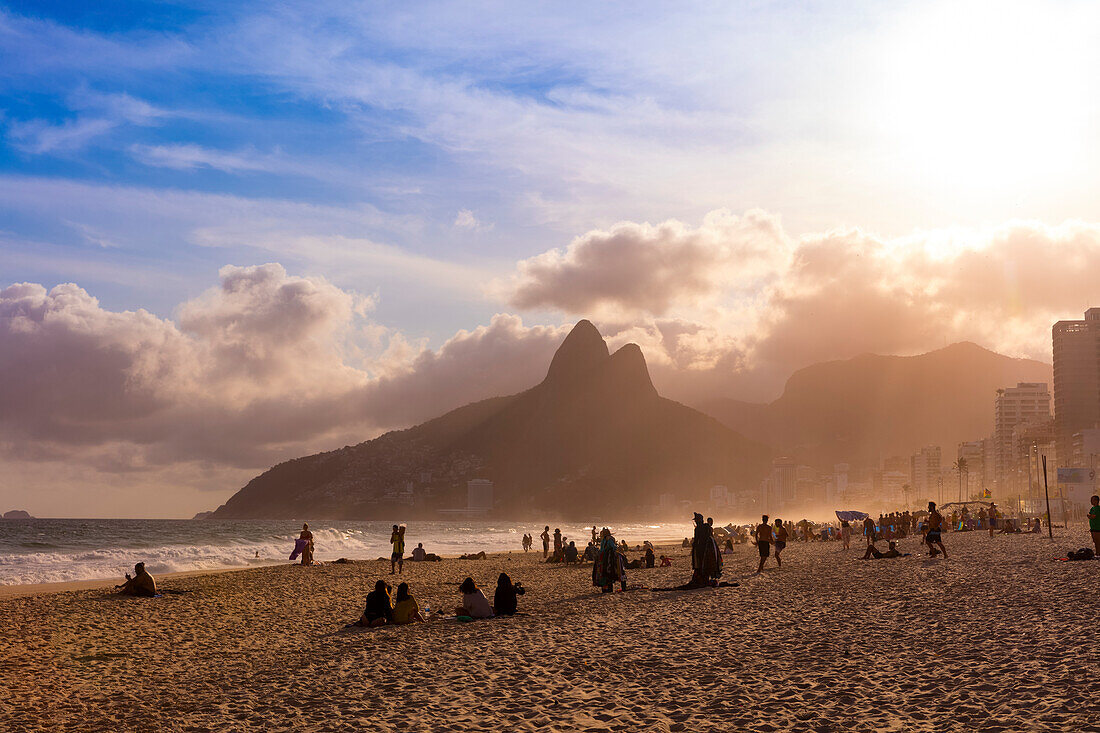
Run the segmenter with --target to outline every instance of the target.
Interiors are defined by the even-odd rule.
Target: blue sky
[[[1097,300],[1089,272],[1100,266],[1100,6],[1085,2],[757,2],[680,3],[312,3],[58,2],[0,3],[0,378],[0,406],[25,403],[25,417],[0,418],[0,472],[20,487],[66,486],[91,465],[114,502],[84,512],[112,512],[168,480],[185,486],[170,514],[206,508],[210,496],[277,459],[344,444],[536,381],[568,324],[591,317],[615,346],[641,343],[661,392],[689,402],[715,396],[771,400],[793,369],[862,352],[915,353],[965,338],[1014,355],[1049,359],[1049,324]],[[61,357],[100,366],[122,393],[74,395],[72,405],[132,406],[76,437],[72,426],[88,416],[26,401],[42,384],[32,378]],[[247,416],[297,401],[296,434],[245,436]],[[234,450],[195,437],[217,423],[241,439]],[[322,425],[313,416],[337,404],[362,407]],[[144,422],[153,394],[159,428]],[[285,343],[288,322],[300,343]]]
[[[479,291],[479,281],[509,273],[515,262],[620,220],[696,220],[713,208],[767,208],[796,233],[854,225],[890,236],[925,228],[993,224],[1015,217],[1061,220],[1095,215],[1095,189],[1058,191],[1050,177],[1070,188],[1095,149],[1073,151],[1081,160],[1040,161],[1017,186],[983,194],[988,179],[959,196],[951,179],[969,170],[927,172],[913,162],[942,140],[912,140],[913,154],[899,158],[891,117],[954,99],[955,88],[934,89],[940,69],[907,54],[944,55],[938,44],[976,43],[974,51],[949,57],[982,70],[975,57],[1010,53],[1014,34],[1036,14],[1064,23],[1087,12],[1081,6],[1007,6],[1003,48],[982,39],[983,5],[745,2],[650,6],[643,14],[633,4],[490,4],[312,3],[33,3],[8,3],[0,18],[0,175],[21,193],[0,199],[4,281],[79,282],[112,308],[146,307],[160,314],[212,284],[219,266],[278,260],[297,273],[323,275],[346,287],[378,294],[378,318],[439,343],[460,328],[482,323],[502,306]],[[418,257],[461,267],[473,280],[446,275],[417,288]],[[907,108],[889,88],[924,69],[934,75]],[[321,254],[330,237],[350,237],[392,251]],[[214,202],[228,210],[249,209],[231,228],[209,222]],[[293,233],[319,238],[310,252],[278,240]],[[1088,101],[1068,105],[1084,124],[1095,112]],[[994,148],[968,162],[974,168],[999,154]],[[961,39],[941,29],[944,22],[961,25]],[[979,114],[967,124],[977,132],[989,121]],[[264,245],[246,241],[280,229]],[[1065,73],[1095,86],[1094,74]],[[454,226],[462,210],[472,212],[466,226]],[[959,113],[945,108],[928,113],[935,119]],[[144,196],[160,196],[152,211]]]

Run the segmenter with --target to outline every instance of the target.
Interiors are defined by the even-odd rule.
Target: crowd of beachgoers
[[[738,585],[722,581],[723,556],[732,553],[736,544],[753,543],[760,557],[756,573],[761,573],[772,556],[778,569],[788,542],[840,542],[845,550],[850,549],[854,533],[864,542],[863,560],[890,559],[912,555],[898,550],[897,541],[918,533],[930,556],[948,558],[943,532],[988,531],[990,538],[995,534],[1041,533],[1041,518],[1006,517],[993,501],[972,513],[965,503],[946,516],[930,501],[927,511],[913,512],[906,510],[882,514],[876,519],[862,512],[837,512],[839,522],[819,524],[805,519],[793,522],[762,515],[759,525],[715,527],[713,519],[694,513],[694,536],[683,538],[682,547],[690,550],[692,575],[683,585],[653,590],[677,590]],[[546,525],[540,537],[544,563],[574,565],[592,563],[592,584],[603,593],[628,590],[628,570],[671,566],[673,560],[665,554],[658,556],[650,540],[634,547],[642,556],[629,560],[630,545],[625,539],[617,541],[610,528],[593,526],[583,551],[559,529]],[[395,589],[384,579],[378,579],[367,595],[364,612],[347,627],[372,627],[421,623],[449,615],[441,608],[422,607],[405,581]],[[462,622],[518,613],[518,598],[527,592],[504,571],[498,576],[492,604],[472,577],[467,577],[456,587],[461,599],[450,614]],[[150,597],[158,596],[155,580],[140,562],[119,589],[122,594]],[[1093,547],[1070,552],[1068,560],[1100,558],[1100,497],[1093,496],[1088,516]],[[391,537],[390,575],[404,573],[407,525],[393,525]],[[314,565],[314,536],[305,523],[289,558],[305,566]],[[420,542],[408,559],[413,563],[441,561],[439,555],[428,553]],[[524,554],[534,550],[534,538],[527,532],[520,541]],[[462,560],[485,559],[486,552],[462,554]]]
[[[1100,665],[1100,651],[1081,633],[1100,611],[1095,585],[1100,568],[1075,549],[1088,543],[1080,523],[1030,533],[1031,522],[993,515],[993,538],[972,503],[973,516],[940,512],[939,534],[931,513],[903,511],[818,524],[769,519],[725,528],[696,515],[691,536],[646,543],[601,527],[555,533],[553,524],[516,537],[513,551],[433,559],[434,542],[398,525],[388,557],[323,562],[308,556],[309,533],[294,563],[225,572],[157,577],[138,570],[121,597],[98,587],[0,597],[0,611],[10,623],[0,626],[0,730],[310,730],[449,731],[501,729],[536,732],[570,730],[906,730],[1086,730],[1092,723],[1090,681],[1078,671]]]

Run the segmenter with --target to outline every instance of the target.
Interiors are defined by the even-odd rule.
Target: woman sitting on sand
[[[505,573],[501,573],[498,578],[494,599],[493,609],[496,615],[512,615],[517,612],[518,604],[518,595],[525,595],[525,590],[519,582],[513,584],[509,576]]]
[[[393,607],[390,595],[390,586],[383,580],[377,580],[375,590],[369,593],[366,598],[366,606],[362,617],[354,624],[355,626],[372,627],[393,623]]]
[[[410,595],[408,584],[403,581],[397,589],[392,615],[394,625],[401,625],[418,622],[424,622],[425,620],[421,614],[419,606],[416,600]]]
[[[463,603],[455,609],[455,615],[478,619],[493,618],[493,610],[484,594],[471,578],[467,577],[459,587],[459,592],[463,594]]]

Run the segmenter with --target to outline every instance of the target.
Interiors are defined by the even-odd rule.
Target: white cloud
[[[494,225],[490,223],[487,224],[478,220],[471,209],[460,209],[453,223],[453,228],[463,229],[473,231],[487,231],[492,229]]]
[[[205,167],[226,172],[255,171],[269,171],[274,169],[273,161],[251,151],[228,152],[215,150],[192,144],[176,145],[136,145],[130,145],[129,152],[139,161],[150,166],[171,168],[178,170],[192,170]]]

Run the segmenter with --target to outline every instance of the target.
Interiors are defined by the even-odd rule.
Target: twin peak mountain
[[[537,511],[566,517],[634,515],[666,493],[691,501],[704,501],[710,486],[721,483],[734,490],[754,488],[768,469],[770,449],[746,438],[701,412],[658,395],[639,346],[630,343],[611,354],[597,327],[584,319],[573,328],[553,357],[544,381],[521,393],[472,403],[410,429],[391,432],[357,445],[281,463],[251,481],[213,514],[213,518],[296,518],[369,519],[416,515],[434,516],[437,510],[466,507],[467,480],[487,479],[493,482],[495,511],[505,516]]]

